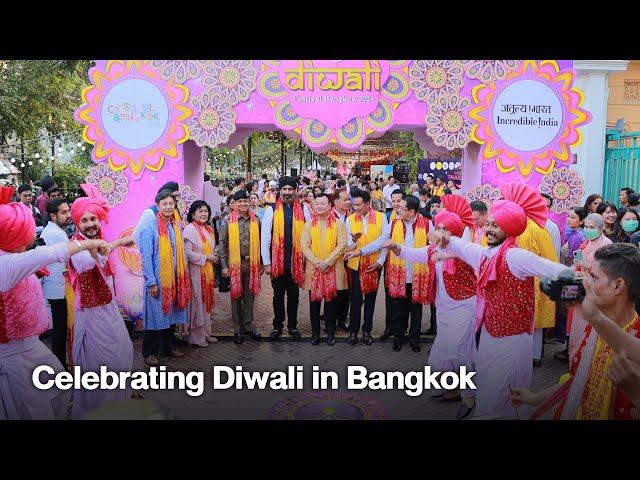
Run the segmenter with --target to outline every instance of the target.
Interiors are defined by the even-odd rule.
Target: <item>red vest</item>
[[[497,265],[497,280],[488,284],[484,291],[484,326],[493,337],[501,337],[515,335],[524,333],[533,334],[534,328],[535,302],[535,289],[534,277],[527,277],[523,280],[516,278],[509,269],[507,263],[507,255],[504,255],[503,261]],[[484,257],[480,266],[481,275],[489,262],[488,258]]]
[[[450,274],[446,272],[443,265],[442,274],[445,288],[448,295],[455,301],[463,301],[477,294],[477,280],[474,269],[465,262],[457,258],[454,259],[455,269],[455,274]],[[435,272],[435,262],[431,259],[436,250],[436,244],[429,246],[427,251],[429,268]]]

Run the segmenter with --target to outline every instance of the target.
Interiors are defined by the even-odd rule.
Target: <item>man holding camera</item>
[[[565,266],[550,261],[517,247],[517,237],[525,231],[528,217],[543,228],[547,218],[546,204],[540,194],[527,185],[518,183],[508,183],[501,186],[503,200],[497,200],[491,208],[486,224],[487,248],[472,242],[466,242],[446,231],[437,231],[430,235],[431,243],[439,244],[446,252],[455,255],[479,272],[477,288],[478,295],[477,322],[481,332],[476,367],[476,416],[498,414],[508,418],[518,418],[510,397],[511,388],[526,388],[531,384],[533,366],[531,358],[535,305],[534,277],[553,277],[568,270]]]
[[[590,323],[586,328],[584,338],[572,362],[568,380],[561,384],[536,393],[524,388],[514,389],[511,398],[515,405],[525,404],[539,406],[530,418],[539,418],[554,405],[560,405],[555,411],[554,419],[602,420],[607,419],[640,419],[640,321],[635,310],[635,304],[640,294],[640,250],[628,244],[619,243],[602,247],[595,252],[595,263],[583,280],[585,299],[574,308]]]

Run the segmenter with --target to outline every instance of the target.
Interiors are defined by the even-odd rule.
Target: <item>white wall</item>
[[[592,114],[592,121],[581,128],[583,142],[572,150],[577,156],[577,163],[573,166],[581,175],[585,184],[585,196],[594,193],[602,193],[604,170],[605,136],[607,117],[607,105],[609,93],[608,76],[610,72],[622,71],[626,70],[629,61],[623,60],[575,60],[574,67],[578,74],[575,84],[584,94],[583,108]]]

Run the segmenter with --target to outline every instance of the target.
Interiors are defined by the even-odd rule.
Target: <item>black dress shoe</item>
[[[456,420],[461,420],[465,418],[470,415],[473,410],[475,406],[475,403],[470,407],[463,403],[463,404],[458,411],[456,416]]]
[[[393,346],[393,351],[397,352],[401,351],[402,346],[402,342],[400,340],[396,339],[394,339]]]
[[[349,335],[348,344],[351,346],[355,346],[358,341],[357,333],[352,333]]]
[[[291,329],[293,330],[289,330],[289,334],[291,337],[291,339],[295,341],[301,339],[302,336],[301,336],[300,332],[296,329]]]
[[[337,321],[337,328],[343,331],[348,331],[348,328],[346,324],[346,320],[344,319],[342,319]]]
[[[234,343],[237,345],[242,343],[243,341],[243,335],[238,333],[234,334]]]
[[[416,352],[416,353],[421,351],[421,347],[420,347],[419,343],[415,342],[412,342],[410,345],[413,351]]]
[[[363,341],[365,345],[370,346],[372,345],[372,337],[370,333],[368,332],[364,333],[363,334]]]
[[[380,335],[380,340],[383,341],[387,340],[389,338],[393,335],[393,332],[390,330],[385,329],[385,330],[381,336]]]
[[[541,363],[541,359],[534,359],[533,362],[533,367],[541,367],[542,361]]]
[[[315,346],[319,345],[320,341],[320,339],[319,335],[313,335],[311,338],[311,344]]]
[[[280,329],[274,329],[269,335],[269,340],[271,341],[275,341],[279,339],[282,334],[282,330]]]
[[[250,337],[254,340],[256,341],[260,341],[262,338],[261,334],[257,332],[253,331],[249,332],[244,332],[244,335],[246,335]]]
[[[334,346],[336,342],[334,334],[329,334],[327,338],[326,342],[328,346]]]

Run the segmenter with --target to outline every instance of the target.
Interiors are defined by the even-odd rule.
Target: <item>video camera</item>
[[[540,279],[540,290],[552,300],[555,302],[578,303],[582,302],[586,296],[586,292],[581,279],[575,278],[572,271],[568,271],[560,274],[557,278],[545,277]]]

